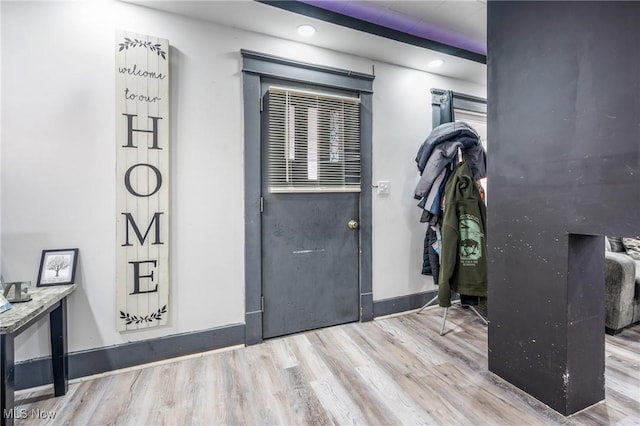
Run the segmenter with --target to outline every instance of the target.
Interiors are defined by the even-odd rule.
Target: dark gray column
[[[489,263],[489,369],[561,413],[568,415],[604,399],[604,310],[603,235],[640,235],[640,183],[640,57],[636,51],[640,33],[640,2],[518,2],[494,1],[488,3],[488,116],[489,150],[488,235]]]

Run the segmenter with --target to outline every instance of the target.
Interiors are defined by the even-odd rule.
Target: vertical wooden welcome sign
[[[116,43],[116,207],[116,240],[117,322],[119,331],[130,330],[166,324],[169,311],[169,190],[169,152],[169,47],[168,40],[132,33],[118,32]]]

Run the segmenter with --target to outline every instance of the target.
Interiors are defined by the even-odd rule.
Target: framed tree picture
[[[74,283],[78,252],[78,248],[72,249],[43,250],[41,260],[37,282],[37,286],[47,286],[65,284],[70,284]]]

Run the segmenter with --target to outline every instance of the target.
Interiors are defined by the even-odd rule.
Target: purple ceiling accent
[[[425,22],[413,17],[371,4],[351,1],[305,0],[297,0],[317,7],[367,22],[413,35],[419,37],[486,55],[487,51],[486,43],[475,41],[466,36]]]

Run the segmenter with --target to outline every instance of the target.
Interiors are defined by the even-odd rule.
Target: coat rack
[[[432,99],[433,113],[432,122],[434,130],[439,125],[455,121],[454,94],[452,91],[445,91],[441,93],[437,93],[432,90]],[[470,305],[465,305],[459,304],[464,308],[470,308],[488,327],[488,321],[478,312],[474,306]],[[425,309],[438,299],[438,295],[436,295],[418,310],[416,314],[420,314]],[[452,163],[463,159],[461,145],[456,149],[456,154],[452,159]],[[444,311],[440,335],[444,335],[444,331],[449,308],[447,307]],[[418,166],[422,176],[423,170]],[[417,154],[420,158],[420,149]],[[482,151],[484,157],[484,148]],[[480,140],[478,136],[478,144]]]
[[[444,312],[442,326],[441,325],[440,336],[444,335],[444,330],[446,322],[448,312],[449,308],[446,307]],[[421,307],[417,314],[419,314],[425,309],[431,305],[432,303],[438,299],[438,294],[429,301]],[[470,305],[465,305],[469,308],[488,326],[488,322],[474,307]]]

